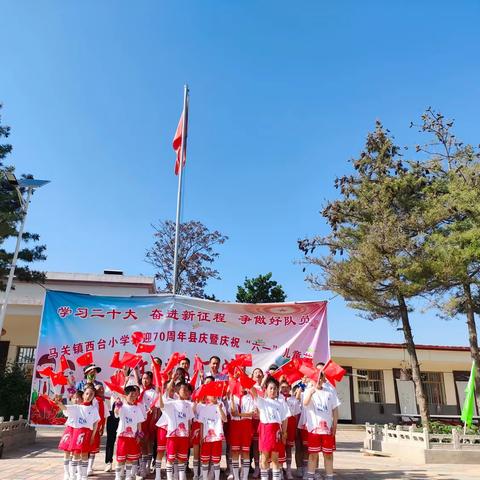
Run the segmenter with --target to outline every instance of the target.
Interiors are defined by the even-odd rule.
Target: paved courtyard
[[[480,479],[480,465],[419,465],[407,464],[395,458],[364,456],[359,450],[362,446],[363,432],[351,430],[339,430],[337,437],[337,449],[335,460],[337,480],[346,479],[350,480],[359,479],[384,480],[391,479],[399,479],[476,480]],[[5,454],[0,461],[0,480],[61,480],[63,476],[62,454],[56,449],[61,431],[57,429],[39,429],[36,443]],[[114,473],[104,473],[103,455],[102,452],[96,461],[94,476],[88,478],[95,480],[114,480]]]

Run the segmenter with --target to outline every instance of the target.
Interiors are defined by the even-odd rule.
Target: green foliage
[[[7,363],[5,369],[0,372],[0,416],[7,418],[12,415],[18,418],[18,415],[23,415],[26,419],[28,414],[29,401],[31,386],[31,377],[27,376],[23,370],[15,363]]]
[[[210,279],[220,279],[219,272],[211,266],[220,254],[215,251],[215,247],[224,243],[229,238],[218,231],[210,231],[201,221],[189,221],[180,224],[180,228],[178,257],[177,294],[216,300],[213,296],[208,296],[205,291],[207,283]],[[167,220],[154,227],[155,231],[154,235],[155,239],[153,247],[146,252],[146,260],[156,268],[156,278],[160,283],[160,290],[171,294],[174,264],[175,222]]]
[[[240,303],[270,303],[285,302],[286,296],[282,286],[278,284],[279,283],[271,279],[272,275],[271,271],[265,275],[259,275],[258,277],[250,279],[245,278],[244,285],[237,287],[236,301]]]
[[[0,290],[4,290],[12,259],[13,253],[6,250],[3,246],[8,239],[12,237],[16,237],[18,232],[17,228],[23,216],[23,212],[18,199],[17,192],[11,186],[6,179],[5,172],[14,172],[14,167],[10,165],[5,165],[5,160],[7,156],[12,150],[12,145],[3,142],[10,136],[10,127],[1,125],[1,116],[0,119]],[[19,262],[15,270],[15,275],[18,280],[42,282],[45,276],[42,272],[30,270],[26,264],[46,259],[45,252],[46,248],[45,245],[38,245],[30,246],[28,245],[39,241],[39,235],[26,232],[22,235],[23,247],[20,251],[18,257]]]

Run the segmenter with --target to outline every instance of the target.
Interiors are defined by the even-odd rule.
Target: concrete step
[[[337,426],[337,430],[350,431],[364,431],[365,429],[365,425],[363,424],[343,424],[339,423]]]

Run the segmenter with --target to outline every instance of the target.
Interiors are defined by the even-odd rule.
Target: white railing
[[[35,428],[30,426],[27,421],[21,414],[16,421],[12,415],[7,421],[4,417],[0,417],[0,442],[4,451],[22,445],[34,442],[36,437],[36,432]]]
[[[437,434],[429,433],[427,428],[419,430],[413,425],[406,428],[398,425],[393,429],[386,425],[382,426],[366,423],[366,440],[365,445],[374,445],[375,442],[394,443],[419,447],[426,449],[449,449],[460,450],[464,449],[473,450],[480,450],[480,435],[470,434],[464,434],[460,428],[452,428],[452,434]]]

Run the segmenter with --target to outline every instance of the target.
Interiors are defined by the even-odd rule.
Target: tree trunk
[[[398,294],[398,300],[402,323],[406,347],[407,351],[409,355],[412,372],[412,377],[415,388],[416,399],[419,409],[422,425],[428,428],[429,420],[429,415],[427,401],[422,382],[420,368],[417,356],[409,319],[408,310],[403,295]]]
[[[475,386],[476,396],[480,397],[480,353],[478,344],[476,324],[474,314],[474,303],[472,297],[470,284],[466,283],[463,286],[466,302],[465,301],[466,308],[467,324],[469,335],[469,340],[471,355],[472,358],[475,363],[477,371]]]

